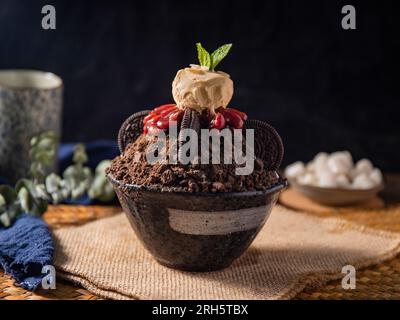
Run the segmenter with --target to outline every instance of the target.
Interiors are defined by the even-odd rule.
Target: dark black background
[[[290,1],[286,0],[256,1],[103,1],[66,1],[2,0],[0,4],[0,68],[30,68],[51,71],[61,76],[65,83],[65,97],[63,141],[90,141],[96,139],[114,139],[122,121],[133,112],[172,101],[171,83],[177,70],[197,61],[194,43],[200,40],[209,51],[224,43],[235,43],[232,52],[219,68],[229,73],[235,82],[235,92],[231,106],[244,110],[252,117],[266,120],[275,126],[284,139],[286,150],[285,164],[297,160],[309,160],[316,152],[349,149],[356,158],[369,157],[379,166],[388,171],[400,171],[399,79],[399,14],[391,1]],[[44,31],[41,27],[41,9],[44,4],[53,4],[57,11],[57,30]],[[357,11],[357,30],[342,30],[341,25],[341,7],[346,4],[353,4]]]

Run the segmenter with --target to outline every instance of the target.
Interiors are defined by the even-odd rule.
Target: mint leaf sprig
[[[215,71],[216,66],[227,56],[232,47],[232,44],[225,44],[221,46],[217,49],[211,54],[200,44],[202,43],[196,43],[196,45],[198,53],[198,57],[200,65],[203,66],[208,67],[210,71]]]

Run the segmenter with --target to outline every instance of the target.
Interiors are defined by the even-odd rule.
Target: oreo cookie
[[[178,146],[179,158],[181,158],[181,146],[187,141],[187,137],[185,138],[183,134],[182,130],[187,129],[191,129],[196,131],[198,135],[200,134],[201,124],[200,114],[196,111],[189,108],[187,108],[184,112],[184,113],[180,127],[180,130],[178,138]]]
[[[144,110],[133,114],[128,118],[124,122],[121,127],[118,134],[118,145],[121,153],[123,153],[125,149],[129,144],[134,142],[143,132],[143,119],[152,111],[148,110]]]
[[[183,140],[185,140],[183,136],[181,134],[182,130],[187,129],[191,129],[195,130],[199,135],[201,126],[200,121],[200,116],[198,112],[189,108],[187,108],[184,112],[184,113],[180,127],[180,131],[178,139],[180,145],[186,141]]]
[[[263,121],[259,120],[255,120],[251,119],[245,121],[244,129],[254,129],[254,148],[255,156],[260,159],[264,161],[264,167],[269,170],[276,170],[280,167],[283,157],[284,152],[284,148],[282,140],[280,136],[274,127]]]

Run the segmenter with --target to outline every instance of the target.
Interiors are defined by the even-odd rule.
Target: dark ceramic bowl
[[[247,249],[267,220],[273,207],[277,201],[281,190],[287,186],[286,180],[279,183],[264,192],[260,191],[236,193],[195,193],[159,192],[134,185],[125,185],[109,176],[108,177],[113,185],[122,206],[137,236],[158,262],[172,268],[189,271],[211,271],[226,268]]]

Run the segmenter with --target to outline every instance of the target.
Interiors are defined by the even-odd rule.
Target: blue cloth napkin
[[[0,263],[6,273],[11,275],[19,285],[28,290],[34,291],[41,282],[44,275],[41,273],[43,266],[52,264],[53,258],[53,253],[54,249],[51,234],[45,222],[41,218],[25,215],[21,215],[11,227],[0,229]]]
[[[44,274],[41,273],[43,266],[52,264],[54,247],[51,234],[45,222],[40,218],[23,215],[21,215],[10,228],[0,228],[0,264],[4,269],[6,273],[11,275],[19,285],[28,290],[34,291],[40,284],[43,278]],[[88,166],[94,169],[101,160],[114,158],[119,153],[117,143],[104,140],[86,144],[86,150],[88,154],[89,160]],[[59,170],[61,172],[72,163],[72,159],[74,144],[62,144],[59,149]],[[89,198],[85,198],[72,202],[74,204],[91,204],[93,203]]]

